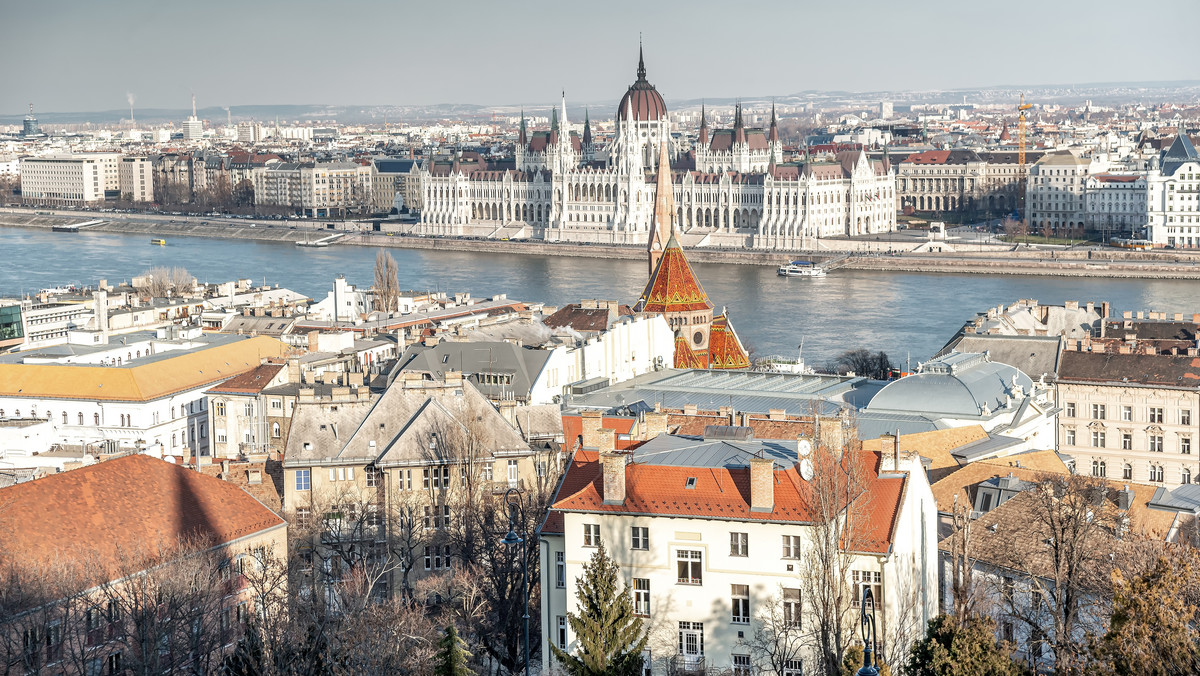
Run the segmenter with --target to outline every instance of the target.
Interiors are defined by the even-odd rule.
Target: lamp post
[[[530,676],[530,657],[528,595],[527,570],[528,558],[528,543],[516,533],[517,523],[516,515],[520,505],[520,497],[517,488],[508,488],[504,495],[504,501],[509,509],[509,531],[500,542],[506,546],[513,547],[523,544],[522,553],[522,586],[523,608],[524,648],[525,676]]]
[[[857,676],[879,676],[877,661],[873,654],[877,649],[877,645],[875,609],[875,603],[871,586],[866,586],[863,595],[861,617],[861,634],[864,646],[863,653],[864,665],[857,671]],[[870,608],[868,615],[868,604]]]

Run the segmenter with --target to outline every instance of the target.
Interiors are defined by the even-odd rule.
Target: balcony
[[[671,676],[706,676],[710,673],[706,667],[705,658],[701,655],[692,655],[678,654],[671,657],[668,668],[668,674]]]

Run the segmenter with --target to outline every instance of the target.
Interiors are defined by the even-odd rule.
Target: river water
[[[957,274],[836,271],[822,279],[780,278],[771,267],[699,264],[693,267],[713,303],[727,308],[741,339],[756,356],[793,355],[803,341],[805,361],[819,366],[846,349],[861,347],[886,351],[897,365],[929,358],[977,311],[1026,297],[1057,305],[1066,300],[1109,301],[1115,310],[1199,311],[1200,281],[1124,280]],[[10,297],[60,285],[94,285],[102,278],[112,283],[127,280],[152,266],[182,266],[202,282],[219,282],[241,277],[279,285],[319,299],[324,298],[337,274],[344,274],[351,283],[369,287],[377,248],[350,246],[305,249],[290,244],[177,237],[164,247],[149,245],[147,236],[88,232],[74,234],[0,227],[0,297]],[[512,299],[559,305],[589,297],[634,302],[648,276],[644,261],[420,250],[388,249],[397,261],[402,289],[466,291],[479,298],[505,292]]]

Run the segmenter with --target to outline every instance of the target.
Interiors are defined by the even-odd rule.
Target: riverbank
[[[1184,253],[1118,251],[1014,249],[1008,246],[986,245],[969,252],[881,254],[877,251],[847,252],[851,256],[837,265],[841,268],[863,271],[1143,279],[1200,280],[1200,259]],[[191,237],[290,244],[336,234],[343,235],[329,246],[387,247],[407,249],[627,260],[642,260],[646,255],[643,247],[554,242],[481,240],[403,235],[392,233],[343,231],[265,222],[197,221],[161,221],[108,216],[102,223],[86,227],[90,231],[145,235],[158,238]],[[788,253],[763,251],[688,249],[688,257],[693,263],[776,267],[794,257],[821,261],[831,259],[831,251]],[[0,213],[0,226],[47,230],[66,224],[86,222],[103,213],[69,217]],[[75,237],[74,233],[60,233],[63,238]],[[902,243],[884,242],[899,248]]]

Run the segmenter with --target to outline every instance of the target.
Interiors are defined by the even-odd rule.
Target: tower
[[[665,249],[667,241],[673,238],[673,218],[674,214],[673,187],[666,140],[661,140],[660,145],[659,164],[658,166],[654,214],[650,234],[648,238],[649,274],[653,276]]]

